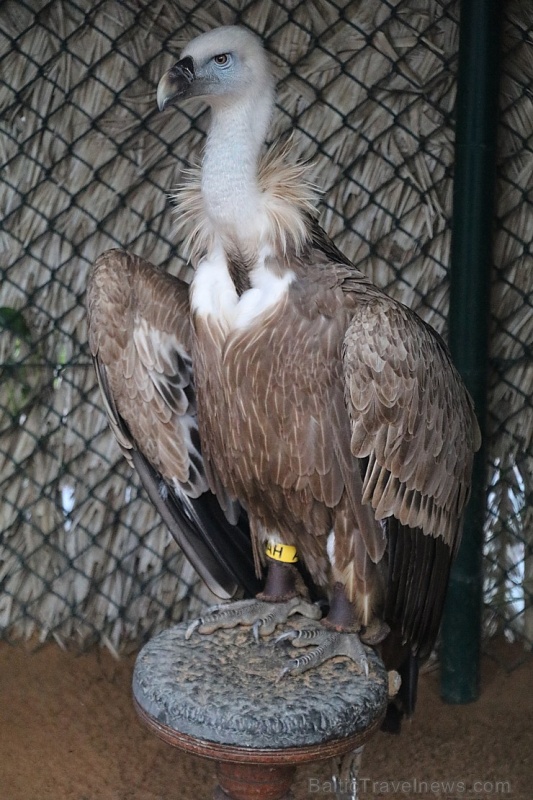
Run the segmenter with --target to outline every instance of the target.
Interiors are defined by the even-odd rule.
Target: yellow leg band
[[[266,554],[269,558],[286,563],[292,564],[298,561],[297,551],[294,546],[290,545],[281,544],[269,541],[266,546]]]

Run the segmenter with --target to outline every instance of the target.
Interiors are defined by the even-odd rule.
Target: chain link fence
[[[83,301],[88,269],[95,257],[109,246],[125,247],[188,278],[173,229],[171,194],[185,166],[198,160],[206,127],[206,111],[191,108],[158,114],[155,102],[156,83],[191,36],[217,25],[238,22],[261,34],[271,55],[279,82],[273,136],[294,131],[294,147],[312,163],[313,179],[324,189],[320,221],[338,245],[367,274],[445,333],[452,191],[454,123],[459,28],[457,3],[437,0],[238,2],[116,0],[5,0],[0,9],[1,209],[0,382],[0,629],[8,642],[33,636],[84,645],[97,640],[120,652],[172,621],[194,613],[209,597],[157,518],[108,431],[88,354]],[[533,199],[532,14],[517,2],[506,3],[495,248],[486,556],[487,632],[502,632],[533,644],[532,470],[532,265],[528,225]]]

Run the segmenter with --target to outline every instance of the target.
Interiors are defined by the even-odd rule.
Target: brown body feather
[[[345,259],[337,259],[335,248],[308,222],[308,244],[297,254],[279,253],[278,264],[289,264],[297,276],[282,301],[244,330],[223,331],[206,316],[193,317],[193,355],[199,404],[199,424],[210,475],[217,474],[232,495],[242,501],[254,522],[254,529],[262,544],[273,535],[296,546],[315,582],[325,587],[341,581],[358,607],[362,626],[386,614],[403,628],[415,650],[427,650],[436,635],[451,559],[459,541],[461,516],[468,496],[473,453],[479,447],[479,434],[471,402],[440,338],[410,310],[385,295]],[[398,543],[394,579],[389,578],[389,536],[402,538],[404,527],[410,531],[410,551]],[[386,586],[393,583],[399,600],[392,606]],[[333,530],[336,542],[328,557],[327,540]],[[425,544],[427,536],[440,541],[436,548]]]

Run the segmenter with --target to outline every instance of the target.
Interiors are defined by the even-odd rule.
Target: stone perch
[[[220,630],[208,636],[197,634],[185,641],[186,622],[161,633],[140,650],[134,670],[133,687],[135,707],[142,721],[164,741],[189,753],[216,760],[219,784],[214,793],[215,800],[289,800],[291,785],[297,765],[343,755],[362,746],[379,727],[386,709],[388,698],[388,677],[380,658],[369,648],[369,676],[362,675],[354,663],[344,658],[336,658],[301,675],[277,678],[292,653],[302,655],[302,650],[274,643],[282,630],[255,643],[250,629]],[[290,621],[282,629],[291,628]]]

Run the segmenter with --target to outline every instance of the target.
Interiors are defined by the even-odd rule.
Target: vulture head
[[[274,86],[269,61],[259,37],[247,30],[237,26],[225,26],[200,35],[185,47],[178,62],[164,74],[158,85],[157,100],[160,110],[173,103],[192,98],[202,98],[213,108],[230,105],[236,102],[261,100],[261,104],[272,99]]]

